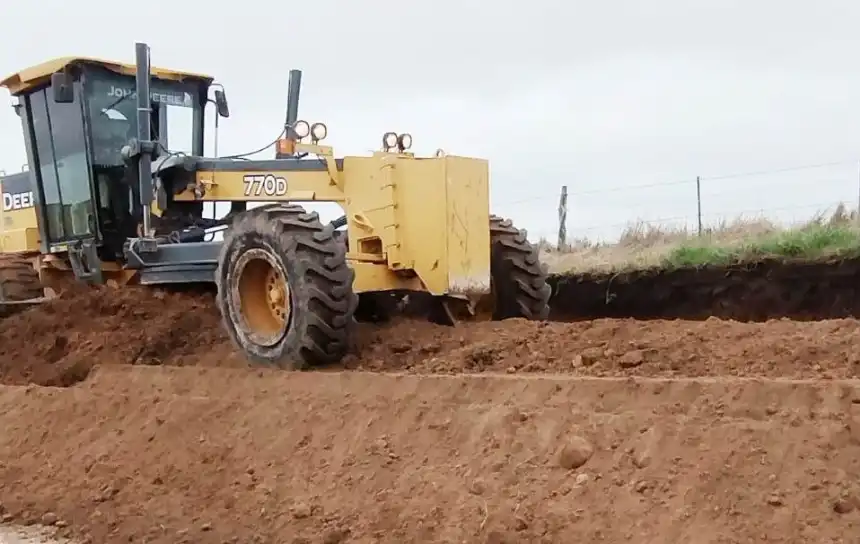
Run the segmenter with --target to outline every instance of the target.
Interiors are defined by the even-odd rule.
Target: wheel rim
[[[235,320],[250,341],[256,344],[270,346],[278,342],[286,333],[292,314],[290,287],[282,264],[268,252],[261,249],[252,249],[245,252],[236,263],[236,280],[232,298],[234,314],[240,319]]]

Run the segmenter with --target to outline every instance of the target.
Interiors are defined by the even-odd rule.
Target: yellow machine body
[[[486,294],[490,291],[489,179],[488,162],[482,159],[453,156],[419,158],[410,153],[392,151],[375,153],[367,157],[334,158],[330,146],[292,143],[296,150],[315,153],[330,166],[325,170],[304,171],[300,170],[196,171],[193,187],[173,197],[175,201],[262,202],[335,202],[342,207],[347,218],[349,245],[348,259],[356,272],[354,291],[417,290],[437,295],[454,294]],[[135,75],[136,65],[89,57],[63,57],[23,70],[0,81],[15,96],[47,84],[51,75],[77,63],[95,64],[118,74]],[[4,212],[2,251],[38,251],[39,245],[38,230],[30,192],[30,209]],[[162,68],[150,67],[152,79],[165,81],[214,80],[211,76]],[[116,267],[103,263],[108,275],[121,281],[134,281],[134,273],[117,274]],[[56,258],[42,260],[42,266],[67,267]],[[151,208],[157,215],[162,212],[155,200]],[[266,178],[277,180],[267,186]]]
[[[2,193],[2,208],[0,208],[0,253],[23,253],[39,251],[40,244],[37,217],[34,206],[34,198],[28,171],[15,174],[0,176],[0,193]]]
[[[327,163],[328,169],[313,171],[197,171],[193,186],[175,196],[175,200],[334,202],[342,207],[346,216],[349,241],[348,260],[356,271],[354,290],[358,292],[404,289],[429,292],[435,295],[454,294],[484,294],[490,292],[489,171],[486,160],[455,156],[416,158],[410,154],[377,152],[368,157],[347,157],[335,161],[328,147],[297,144],[299,148],[315,152]]]
[[[336,157],[331,147],[319,143],[327,137],[326,125],[297,119],[301,71],[290,70],[287,112],[274,159],[250,159],[246,156],[204,157],[206,105],[215,104],[215,123],[230,116],[225,91],[211,76],[151,67],[147,44],[135,44],[135,65],[85,57],[63,57],[19,72],[0,81],[19,102],[15,106],[22,123],[30,171],[2,179],[4,207],[0,220],[0,309],[40,302],[72,280],[94,283],[155,285],[205,283],[216,286],[215,301],[231,339],[251,360],[287,369],[336,362],[348,353],[354,318],[384,319],[392,304],[401,309],[412,302],[427,309],[432,321],[455,324],[455,307],[473,317],[489,298],[493,319],[547,319],[551,290],[536,246],[509,220],[491,215],[489,207],[489,168],[487,160],[437,153],[423,158],[411,153],[412,136],[403,132],[383,134],[381,150],[365,156]],[[344,214],[326,225],[300,203],[335,202]],[[169,122],[176,112],[190,113],[191,129],[175,133]],[[206,203],[231,203],[226,217],[204,217]],[[189,152],[170,150],[175,140],[187,141]],[[208,237],[223,229],[223,241]],[[248,203],[267,204],[249,210]]]

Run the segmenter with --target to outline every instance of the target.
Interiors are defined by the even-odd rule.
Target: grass
[[[667,269],[695,266],[732,264],[756,261],[769,258],[810,260],[836,256],[849,256],[860,255],[860,223],[856,211],[850,211],[840,205],[830,214],[820,213],[803,224],[780,226],[764,218],[740,218],[707,228],[701,235],[684,229],[669,229],[638,222],[627,227],[615,243],[595,243],[585,239],[577,240],[560,250],[553,248],[545,240],[541,240],[542,258],[553,273],[613,272],[657,267]]]

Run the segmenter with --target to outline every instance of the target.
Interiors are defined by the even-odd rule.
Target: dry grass
[[[707,228],[701,237],[685,229],[668,229],[639,222],[629,225],[616,243],[594,243],[586,239],[577,240],[561,251],[551,247],[545,240],[541,240],[542,258],[553,273],[609,272],[657,267],[666,268],[747,262],[764,258],[779,258],[812,259],[835,255],[860,254],[860,224],[856,211],[850,211],[840,205],[829,215],[819,214],[803,224],[780,226],[764,218],[740,218]]]

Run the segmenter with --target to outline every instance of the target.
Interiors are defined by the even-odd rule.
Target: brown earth
[[[859,322],[851,319],[818,322],[646,321],[605,319],[572,323],[490,322],[466,324],[454,329],[406,319],[382,326],[363,324],[345,371],[291,373],[247,368],[224,336],[211,294],[90,288],[0,321],[0,382],[25,386],[0,388],[0,520],[15,523],[47,522],[83,542],[305,543],[702,542],[855,542],[860,526],[860,380],[848,380],[860,374]]]
[[[669,381],[544,378],[397,376],[361,373],[286,373],[232,369],[116,367],[100,367],[87,382],[70,389],[0,387],[0,486],[6,519],[18,523],[59,520],[63,532],[84,542],[215,543],[497,543],[644,542],[663,543],[856,542],[860,524],[860,384],[856,382],[790,382],[727,380]]]
[[[552,311],[554,319],[565,320],[630,317],[646,319],[661,318],[704,319],[713,316],[744,321],[761,321],[783,317],[801,320],[828,319],[860,316],[860,258],[831,258],[820,261],[767,260],[728,267],[683,268],[670,271],[655,269],[616,273],[583,274],[572,276],[556,275],[549,280],[553,286]]]
[[[415,319],[398,319],[387,325],[359,324],[353,353],[343,361],[347,369],[378,371],[406,371],[416,373],[536,372],[596,376],[756,376],[844,378],[860,377],[860,320],[846,319],[809,322],[777,320],[766,323],[746,323],[712,318],[706,321],[607,319],[567,323],[522,321],[461,323],[455,329]],[[223,329],[211,292],[170,292],[146,288],[123,290],[89,287],[0,321],[0,383],[68,386],[85,379],[93,365],[101,364],[244,367],[248,365],[233,349]]]
[[[416,373],[530,372],[609,377],[643,376],[659,377],[731,376],[835,379],[860,377],[860,321],[850,319],[810,322],[779,320],[763,323],[743,323],[712,318],[706,321],[649,321],[601,319],[589,322],[563,323],[541,323],[516,320],[467,324],[454,330],[417,321],[406,321],[366,332],[361,355],[347,359],[347,368],[374,371],[406,371]]]
[[[0,383],[15,384],[33,383],[50,386],[68,386],[85,378],[95,364],[189,365],[204,366],[247,366],[229,347],[211,294],[207,292],[172,292],[158,289],[134,288],[119,290],[103,287],[80,287],[51,302],[18,313],[0,321]]]

